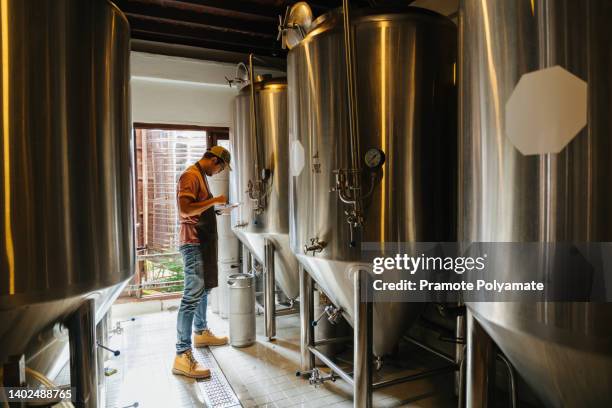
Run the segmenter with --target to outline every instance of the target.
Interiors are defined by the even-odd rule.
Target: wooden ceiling
[[[286,8],[297,1],[276,0],[114,0],[117,6],[126,14],[131,25],[132,39],[140,42],[157,46],[162,44],[243,55],[252,52],[261,57],[274,57],[284,59],[286,52],[277,40],[278,15],[284,15]],[[316,0],[308,2],[316,16],[341,5],[342,0]],[[351,0],[357,6],[375,3],[371,0]]]

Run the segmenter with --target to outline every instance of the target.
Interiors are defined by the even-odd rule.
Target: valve
[[[120,355],[120,351],[118,350],[114,350],[104,345],[99,342],[97,342],[97,346],[105,350],[110,352],[116,357]]]
[[[310,385],[317,387],[327,381],[335,382],[339,378],[336,374],[332,373],[328,375],[323,375],[319,369],[315,368],[308,371],[296,371],[296,377],[299,377],[309,375],[308,381]]]
[[[253,210],[256,215],[261,215],[264,210],[264,201],[266,194],[265,189],[265,185],[263,180],[257,180],[254,182],[251,180],[249,180],[247,186],[248,188],[246,192],[249,198],[255,203],[255,207]]]
[[[134,321],[137,319],[134,317],[129,318],[131,319],[121,321],[117,321],[114,329],[109,332],[118,335],[122,334],[123,330],[122,323],[128,322],[130,321]]]
[[[342,308],[338,308],[332,305],[327,305],[319,317],[310,323],[313,327],[317,326],[318,322],[325,316],[327,316],[327,320],[333,325],[337,324],[338,321],[342,315],[343,312]]]
[[[326,244],[324,241],[319,241],[319,239],[317,238],[311,238],[310,241],[310,245],[304,245],[304,252],[306,255],[310,252],[312,252],[313,257],[314,255],[315,254],[321,252],[325,248]]]

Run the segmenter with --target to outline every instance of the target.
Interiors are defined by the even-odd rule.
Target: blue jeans
[[[177,342],[176,347],[177,355],[191,349],[191,345],[192,325],[194,331],[206,330],[207,326],[206,314],[207,308],[207,297],[210,290],[205,290],[204,284],[203,265],[200,249],[198,244],[184,244],[179,249],[183,257],[184,267],[184,292],[182,297],[177,319]]]

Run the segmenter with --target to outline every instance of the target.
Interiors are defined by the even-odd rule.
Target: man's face
[[[210,160],[210,165],[206,172],[208,176],[212,176],[221,172],[225,169],[225,163],[221,160],[217,158],[214,158]]]

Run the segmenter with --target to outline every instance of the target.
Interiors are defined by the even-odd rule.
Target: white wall
[[[132,120],[136,122],[231,127],[232,121],[233,99],[237,93],[237,89],[228,87],[224,77],[232,78],[235,74],[235,65],[136,52],[131,52],[131,74]],[[256,73],[271,73],[275,76],[285,75],[281,72],[259,69]]]
[[[156,82],[145,79],[132,79],[132,117],[134,122],[174,124],[188,124],[208,126],[230,126],[232,121],[231,110],[232,102],[237,91],[228,87],[226,89],[219,86],[193,85]]]

